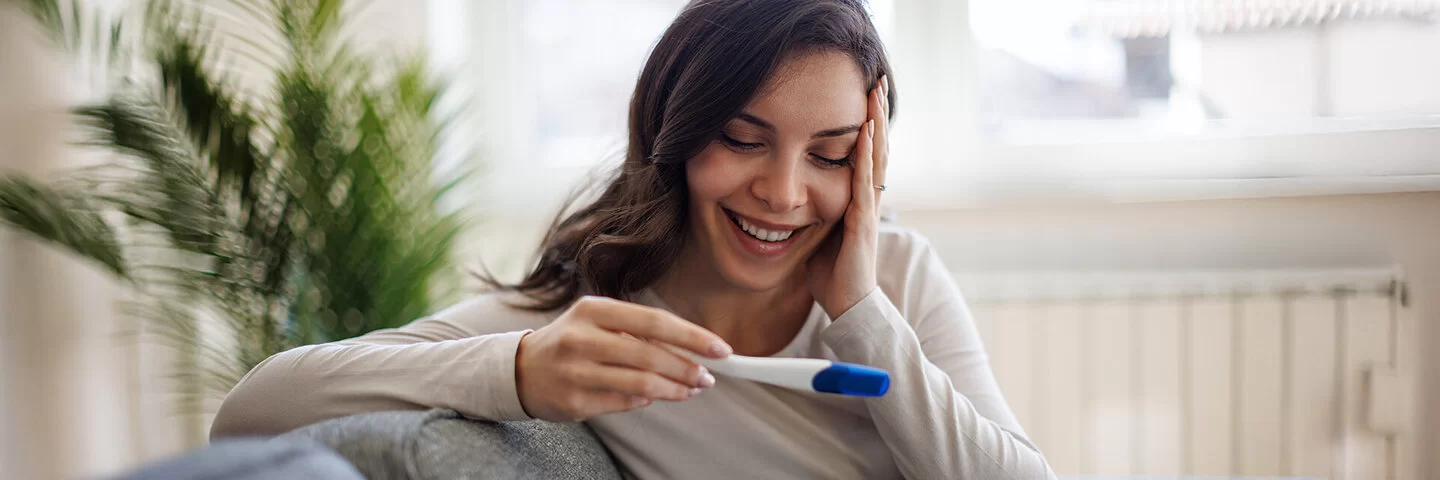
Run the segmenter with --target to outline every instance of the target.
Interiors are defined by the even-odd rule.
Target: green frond
[[[164,45],[155,55],[163,88],[170,103],[184,125],[195,151],[199,153],[207,174],[214,178],[212,188],[221,195],[244,202],[253,198],[252,182],[269,163],[260,150],[253,142],[253,135],[258,123],[242,104],[236,101],[219,80],[214,79],[203,65],[204,57],[203,50],[185,39],[176,39]]]
[[[319,0],[314,3],[310,16],[308,28],[312,41],[318,41],[323,36],[334,32],[340,21],[341,9],[344,3],[342,0]]]
[[[170,121],[171,116],[157,103],[137,98],[115,97],[106,105],[79,108],[75,112],[94,142],[101,143],[141,161],[146,168],[145,174],[131,182],[124,183],[125,193],[142,200],[122,205],[122,209],[131,215],[164,227],[179,247],[200,253],[215,255],[220,253],[218,242],[223,232],[223,218],[217,197],[196,165],[197,155],[182,129]]]
[[[346,19],[363,5],[341,0],[231,0],[240,7],[220,10],[198,2],[146,0],[136,57],[149,72],[133,83],[117,83],[108,102],[74,110],[86,145],[120,153],[112,163],[75,172],[48,191],[0,183],[0,212],[7,221],[78,250],[109,244],[116,271],[129,275],[137,293],[128,311],[191,363],[179,365],[189,403],[227,390],[250,368],[274,353],[307,343],[337,340],[407,323],[452,298],[457,270],[450,253],[466,222],[462,211],[443,212],[442,203],[477,171],[468,164],[438,180],[432,166],[441,134],[453,126],[435,111],[446,90],[415,52],[385,56],[357,50],[344,33]],[[34,1],[33,16],[54,32],[72,32],[78,24],[93,37],[113,24],[87,21],[66,3]],[[269,92],[243,92],[222,65],[238,54],[258,60],[273,76]],[[253,36],[222,35],[213,25],[239,18],[256,25]],[[120,238],[103,221],[109,211],[129,220]],[[213,327],[228,334],[222,343],[206,340]],[[121,45],[118,24],[114,24],[112,45]]]
[[[87,201],[83,193],[66,191],[45,186],[19,173],[0,177],[0,219],[18,229],[63,246],[76,254],[95,261],[123,279],[129,275],[114,231],[104,219],[101,211]]]

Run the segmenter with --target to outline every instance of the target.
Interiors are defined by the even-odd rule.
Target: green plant
[[[417,55],[385,57],[359,53],[343,35],[348,3],[342,0],[237,0],[231,9],[242,17],[223,20],[246,25],[248,41],[216,32],[214,6],[157,1],[145,3],[140,27],[109,20],[82,2],[31,0],[22,5],[57,42],[73,51],[89,48],[106,54],[85,56],[106,62],[107,101],[74,109],[83,145],[116,153],[104,164],[70,173],[49,183],[16,174],[0,175],[0,220],[98,262],[138,292],[126,309],[180,350],[185,362],[181,374],[192,394],[224,394],[254,365],[270,355],[297,345],[341,339],[406,323],[453,299],[457,275],[449,254],[464,222],[460,212],[442,212],[440,201],[466,177],[461,171],[438,183],[430,164],[448,120],[437,118],[437,102],[444,91]],[[271,89],[249,92],[223,68],[239,59],[254,65],[248,72],[266,72]],[[201,334],[215,327],[227,335]]]

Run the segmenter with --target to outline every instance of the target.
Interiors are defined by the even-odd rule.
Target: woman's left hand
[[[843,224],[834,229],[825,243],[810,259],[807,265],[807,279],[811,293],[830,317],[835,318],[847,311],[872,291],[876,286],[876,257],[877,253],[879,212],[878,206],[882,191],[888,159],[888,76],[882,76],[870,93],[868,101],[868,120],[861,130],[852,161],[853,172],[851,198],[843,220]]]

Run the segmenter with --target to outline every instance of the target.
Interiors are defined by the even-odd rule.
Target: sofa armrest
[[[217,441],[205,447],[181,453],[149,463],[126,473],[111,478],[111,480],[364,480],[363,476],[345,459],[328,449],[309,441],[299,440],[287,441],[250,438]]]
[[[325,445],[349,461],[369,479],[484,479],[488,478],[599,479],[621,479],[622,475],[609,452],[587,426],[577,423],[555,423],[542,421],[498,422],[478,421],[464,418],[452,410],[429,410],[370,413],[335,419],[304,427],[277,437],[276,441],[310,440]]]

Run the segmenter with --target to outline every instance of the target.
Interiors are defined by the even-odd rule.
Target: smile
[[[744,231],[757,239],[771,243],[784,241],[791,237],[795,232],[795,230],[769,230],[756,226],[745,219],[737,216],[731,216],[732,220]]]
[[[726,209],[725,213],[735,228],[736,238],[744,249],[750,253],[760,257],[771,258],[780,256],[788,252],[793,244],[796,234],[809,227],[788,227],[771,224],[762,224],[758,221],[749,219]]]

